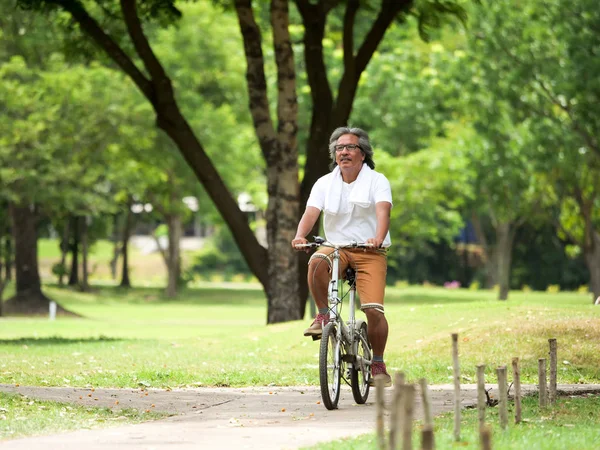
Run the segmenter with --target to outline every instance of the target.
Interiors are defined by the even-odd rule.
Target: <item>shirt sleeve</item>
[[[322,211],[324,208],[326,190],[325,185],[326,184],[325,177],[321,177],[313,186],[309,197],[306,206],[311,206],[317,208]]]
[[[373,197],[374,195],[374,202],[376,203],[385,201],[393,205],[392,198],[391,187],[389,182],[387,178],[383,175],[379,174],[375,183]]]

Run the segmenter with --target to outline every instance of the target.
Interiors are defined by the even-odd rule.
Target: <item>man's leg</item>
[[[367,309],[364,311],[367,318],[368,328],[368,335],[372,348],[374,356],[383,358],[388,336],[388,323],[385,314],[375,309]]]
[[[384,359],[384,353],[388,336],[388,323],[384,313],[384,301],[387,266],[387,260],[385,254],[368,252],[354,254],[357,267],[357,289],[360,295],[361,307],[367,318],[368,330],[368,335],[373,351],[373,363],[371,367],[373,380],[377,377],[384,378],[386,388],[392,385],[391,378],[387,371]]]
[[[323,309],[327,309],[327,298],[328,286],[330,278],[329,274],[330,270],[329,266],[329,262],[326,255],[320,256],[315,256],[320,254],[315,253],[309,262],[308,275],[308,283],[309,289],[317,307],[320,311]]]
[[[310,327],[304,331],[304,336],[311,336],[315,339],[319,339],[322,333],[323,326],[327,324],[329,319],[327,294],[328,290],[328,285],[330,280],[331,262],[327,255],[334,249],[322,249],[312,255],[309,261],[308,276],[308,281],[309,289],[317,307],[318,313]]]

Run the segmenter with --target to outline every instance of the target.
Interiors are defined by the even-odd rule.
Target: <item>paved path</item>
[[[320,402],[320,393],[317,387],[267,387],[239,389],[225,388],[204,388],[166,391],[162,390],[96,389],[21,387],[0,384],[0,392],[19,393],[34,398],[116,408],[134,407],[169,412],[174,416],[158,421],[101,429],[77,431],[54,435],[4,441],[0,443],[1,450],[105,450],[131,450],[250,449],[272,450],[295,449],[333,440],[373,432],[375,419],[374,391],[366,405],[355,405],[349,388],[342,391],[338,410],[328,412]],[[453,390],[451,385],[430,386],[434,415],[452,411]],[[560,385],[558,389],[564,393],[600,393],[600,385]],[[462,407],[474,406],[476,402],[476,385],[461,385]],[[535,392],[536,385],[522,386],[525,392]],[[420,400],[415,412],[417,418],[422,416]],[[386,402],[390,402],[392,389],[386,389]]]

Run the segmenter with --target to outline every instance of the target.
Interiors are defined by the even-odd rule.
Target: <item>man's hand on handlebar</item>
[[[297,251],[303,251],[307,253],[310,251],[310,247],[306,246],[307,247],[298,247],[298,245],[304,245],[309,244],[309,242],[306,238],[302,237],[296,237],[292,240],[291,244],[293,249]]]
[[[376,238],[370,238],[366,240],[367,245],[368,244],[370,244],[376,249],[381,248],[383,243],[383,240],[380,240]]]

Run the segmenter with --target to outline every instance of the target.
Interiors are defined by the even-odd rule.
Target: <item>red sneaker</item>
[[[369,378],[369,383],[371,386],[375,386],[375,379],[384,379],[384,387],[392,387],[392,380],[391,376],[387,373],[386,366],[384,362],[373,362],[371,366],[372,375],[370,379]]]
[[[314,320],[309,328],[304,331],[304,336],[310,336],[320,338],[322,334],[323,329],[329,322],[329,314],[318,314]]]

